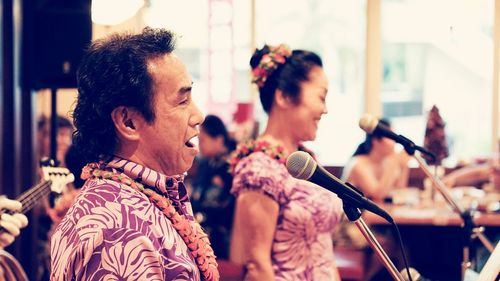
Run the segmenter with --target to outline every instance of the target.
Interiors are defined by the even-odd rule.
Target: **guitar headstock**
[[[45,181],[52,181],[51,187],[51,191],[61,194],[66,188],[67,184],[72,183],[75,179],[74,175],[66,168],[62,167],[42,166],[41,168],[43,173],[43,177]]]

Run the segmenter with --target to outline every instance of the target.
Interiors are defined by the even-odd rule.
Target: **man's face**
[[[148,70],[153,80],[153,103],[152,107],[155,117],[153,123],[146,125],[140,132],[139,150],[146,166],[168,175],[180,174],[188,170],[191,166],[198,150],[190,140],[199,134],[197,126],[205,119],[191,97],[192,80],[185,66],[179,58],[173,54],[168,54],[148,61]]]

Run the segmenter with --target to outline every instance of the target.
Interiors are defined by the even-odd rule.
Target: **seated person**
[[[468,165],[453,171],[446,175],[442,179],[443,183],[449,187],[458,186],[474,186],[481,187],[481,185],[490,181],[497,182],[499,181],[494,178],[500,178],[500,174],[490,162],[485,163]],[[498,183],[496,186],[498,187]]]
[[[215,253],[218,258],[227,259],[229,254],[229,242],[233,217],[234,207],[234,196],[230,193],[232,181],[232,177],[228,170],[229,166],[227,160],[229,153],[235,149],[235,142],[230,138],[222,119],[214,115],[208,115],[200,126],[199,143],[200,152],[202,157],[197,160],[197,166],[196,177],[192,179],[193,192],[191,198],[195,217],[205,230],[207,231]]]
[[[359,145],[353,156],[343,170],[342,179],[352,184],[359,189],[369,198],[376,200],[383,200],[393,188],[398,188],[407,186],[409,175],[408,161],[410,160],[410,156],[404,151],[396,152],[394,149],[395,145],[394,141],[379,134],[375,131],[374,133],[366,135],[365,141]],[[390,127],[390,123],[382,118],[379,122]]]
[[[366,134],[366,138],[364,142],[360,144],[350,160],[343,170],[342,180],[349,182],[359,189],[369,198],[380,201],[387,197],[392,189],[397,188],[406,187],[408,182],[409,172],[408,162],[411,157],[404,151],[397,152],[394,150],[395,142],[380,135],[376,131],[371,134]],[[335,238],[335,247],[345,247],[365,250],[368,254],[368,263],[366,275],[366,280],[390,280],[391,278],[388,272],[384,269],[377,256],[373,253],[359,230],[345,218],[338,231]],[[392,241],[396,241],[389,229],[380,229],[374,228],[373,230],[379,242],[396,265],[400,267],[403,265],[399,247]],[[382,118],[379,122],[385,126],[390,127],[390,123]]]

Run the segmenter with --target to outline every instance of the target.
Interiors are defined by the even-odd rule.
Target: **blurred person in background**
[[[59,166],[65,167],[64,158],[69,147],[72,143],[72,135],[74,131],[74,127],[70,119],[63,116],[57,115],[57,126],[56,145],[57,143],[56,159],[51,159],[59,161]],[[45,116],[41,116],[38,121],[37,126],[37,134],[38,156],[38,160],[41,160],[45,157],[51,157],[50,146],[51,143],[50,134],[51,129],[50,126],[51,119]]]
[[[195,217],[206,231],[210,238],[215,253],[218,258],[228,259],[229,255],[229,245],[234,209],[234,197],[230,192],[233,178],[229,171],[228,156],[235,148],[235,142],[230,137],[225,125],[221,119],[214,115],[208,115],[200,126],[199,143],[199,147],[201,156],[196,161],[197,168],[195,178],[191,179],[193,190],[191,196],[191,200]]]
[[[77,148],[72,144],[67,150],[64,158],[64,162],[68,169],[74,176],[74,181],[66,186],[66,188],[60,196],[55,199],[53,207],[47,205],[45,210],[46,214],[50,220],[44,219],[43,231],[40,231],[40,237],[43,239],[40,245],[42,247],[38,254],[39,256],[38,260],[39,260],[37,280],[48,280],[50,275],[50,240],[52,235],[74,201],[84,183],[80,176],[82,172],[82,169],[86,164],[85,158]]]
[[[390,194],[393,190],[407,187],[409,178],[409,170],[408,161],[412,158],[403,150],[397,152],[395,149],[395,141],[385,137],[376,131],[372,133],[367,133],[365,139],[357,148],[352,157],[343,169],[342,180],[350,183],[360,190],[367,197],[373,200],[381,202],[385,199],[390,198]],[[368,258],[368,264],[366,274],[366,280],[388,280],[392,279],[379,260],[378,256],[373,253],[367,242],[357,227],[345,217],[342,222],[335,237],[335,245],[340,247],[366,251]],[[394,243],[395,238],[392,234],[391,229],[379,229],[374,226],[373,230],[379,242],[395,264],[401,268],[403,264],[403,257],[401,256],[398,244]],[[379,122],[389,128],[391,127],[390,122],[384,119],[380,119]]]
[[[500,165],[495,164],[495,160],[491,160],[486,162],[470,164],[452,171],[444,176],[442,179],[443,183],[449,187],[460,186],[474,186],[480,188],[487,186],[491,191],[495,191],[500,192]]]
[[[397,152],[395,149],[395,141],[394,141],[375,132],[371,134],[366,134],[366,138],[358,147],[349,161],[343,169],[342,180],[350,183],[361,190],[367,197],[377,201],[381,201],[389,195],[390,191],[396,188],[400,188],[407,187],[409,176],[409,169],[408,162],[411,158],[404,150]],[[380,123],[390,128],[390,124],[387,120],[381,119]]]
[[[54,207],[47,210],[47,212],[53,223],[51,229],[50,233],[52,233],[55,228],[60,222],[73,202],[79,191],[83,186],[85,182],[80,178],[82,171],[83,167],[87,164],[84,155],[72,144],[67,151],[65,156],[64,161],[69,171],[73,174],[75,179],[72,183],[68,184],[67,188],[64,193],[59,197],[55,203]]]
[[[65,158],[68,150],[72,143],[72,135],[74,131],[74,127],[71,120],[58,114],[56,118],[57,125],[56,144],[57,148],[56,153],[56,159],[50,159],[51,155],[51,118],[43,115],[39,117],[37,124],[37,135],[38,157],[37,162],[41,165],[52,165],[66,167]],[[49,197],[45,197],[41,200],[41,204],[37,206],[38,222],[39,227],[37,231],[38,239],[36,255],[37,265],[35,280],[48,280],[50,268],[50,253],[49,234],[53,226],[54,210],[58,208],[55,202],[58,202],[57,195],[51,193]],[[62,197],[72,196],[69,194]],[[50,162],[44,160],[54,160]],[[40,174],[42,173],[40,169]]]

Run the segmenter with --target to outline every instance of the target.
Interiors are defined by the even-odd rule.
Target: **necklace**
[[[250,140],[246,142],[239,144],[235,151],[232,152],[230,157],[228,161],[230,166],[229,170],[231,174],[234,174],[236,166],[240,160],[246,157],[255,152],[262,152],[282,164],[286,162],[285,154],[285,150],[283,146],[277,144],[273,144],[266,140]]]
[[[109,179],[129,186],[140,192],[144,193],[161,211],[171,222],[174,228],[178,233],[186,244],[194,258],[198,267],[202,274],[204,280],[211,281],[218,281],[220,276],[217,268],[217,264],[215,255],[209,241],[208,236],[197,222],[186,219],[185,216],[179,214],[176,210],[170,199],[157,193],[157,192],[145,185],[132,179],[123,173],[119,173],[100,169],[99,163],[90,163],[82,169],[81,179],[85,180],[92,178]]]

